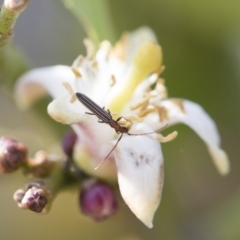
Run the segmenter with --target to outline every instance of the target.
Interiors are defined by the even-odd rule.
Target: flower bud
[[[25,172],[27,173],[31,173],[32,176],[39,178],[48,177],[51,172],[53,168],[55,162],[54,160],[54,156],[49,155],[44,151],[39,151],[35,154],[34,158],[29,158],[28,161],[29,169]]]
[[[0,138],[0,173],[9,173],[14,171],[18,169],[27,161],[28,151],[25,145],[13,139],[12,139],[5,136]]]
[[[38,188],[34,187],[32,187],[26,192],[23,198],[22,197],[21,206],[22,208],[26,208],[30,210],[38,213],[42,212],[42,211],[47,203],[47,198],[45,193],[43,189]]]
[[[25,185],[24,189],[19,189],[14,193],[13,198],[17,203],[20,208],[28,209],[34,212],[38,213],[42,212],[48,201],[48,198],[51,198],[50,192],[46,187],[44,183],[45,182],[38,181],[34,181],[36,182],[31,182]]]
[[[14,193],[13,198],[17,203],[19,208],[26,209],[39,213],[44,210],[46,213],[47,209],[45,207],[49,199],[51,202],[52,196],[51,191],[48,189],[44,182],[40,181],[35,181],[27,184],[26,184],[24,188],[20,189],[19,189]]]
[[[71,158],[73,153],[73,149],[77,139],[77,136],[74,131],[69,131],[65,133],[62,140],[62,146],[63,150],[67,156]]]
[[[80,205],[80,207],[83,213],[91,217],[95,220],[98,221],[103,220],[109,217],[115,213],[117,209],[117,202],[113,191],[110,186],[107,185],[103,183],[96,182],[96,181],[92,179],[85,181],[82,185],[82,187],[79,199]]]

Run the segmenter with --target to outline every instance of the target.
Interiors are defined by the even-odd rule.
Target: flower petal
[[[78,100],[73,103],[70,101],[72,96],[66,96],[68,97],[54,99],[48,106],[47,110],[49,115],[56,121],[65,124],[72,124],[81,122],[87,119],[89,119],[89,115],[84,114],[83,107]]]
[[[133,212],[144,224],[150,228],[153,227],[152,221],[156,210],[160,202],[163,183],[163,157],[159,143],[153,138],[149,136],[124,136],[114,152],[118,175],[118,181],[121,194],[126,203]]]
[[[155,34],[154,33],[149,27],[145,26],[143,27],[141,27],[131,33],[129,36],[128,42],[127,42],[125,51],[127,55],[127,59],[126,59],[128,63],[133,61],[134,56],[135,58],[136,53],[142,45],[143,44],[146,42],[153,42],[157,43],[157,39]]]
[[[203,109],[201,106],[193,102],[187,100],[175,99],[170,99],[161,102],[161,107],[164,107],[167,111],[167,115],[164,122],[170,125],[178,123],[183,123],[187,125],[193,129],[207,145],[210,154],[218,170],[221,175],[225,175],[229,173],[230,169],[230,165],[229,160],[226,153],[220,148],[220,139],[218,131],[216,126],[214,122],[210,117]]]
[[[67,82],[71,85],[74,85],[75,76],[70,67],[61,65],[57,66],[37,68],[26,73],[19,78],[15,88],[15,98],[17,103],[21,108],[25,109],[31,106],[34,102],[48,93],[54,98],[61,97],[69,95],[66,90],[62,85],[63,82]]]

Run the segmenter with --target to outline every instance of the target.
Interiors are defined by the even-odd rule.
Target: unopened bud
[[[21,207],[24,208],[26,208],[30,210],[38,213],[42,212],[42,211],[47,203],[47,198],[45,193],[43,189],[35,188],[37,187],[32,187],[27,191],[22,199],[21,203]]]
[[[113,191],[110,186],[107,185],[103,183],[99,183],[94,180],[90,179],[83,183],[81,191],[79,200],[80,202],[80,207],[83,213],[91,217],[95,220],[98,221],[103,220],[109,217],[115,213],[117,209],[117,202]]]
[[[29,168],[27,171],[27,173],[31,173],[32,175],[33,176],[39,178],[47,177],[50,173],[53,168],[55,162],[53,158],[54,158],[53,156],[49,155],[44,151],[39,151],[35,154],[34,158],[29,159],[28,162]]]
[[[30,0],[5,0],[4,2],[4,6],[8,9],[14,11],[19,12],[23,11],[26,7],[29,1]]]
[[[49,189],[48,190],[43,181],[34,181],[34,182],[27,183],[23,189],[18,189],[14,194],[13,198],[17,203],[20,208],[24,209],[28,209],[37,213],[39,213],[46,210],[45,206],[49,202],[47,201],[52,199],[52,195]]]
[[[62,140],[62,146],[63,150],[68,157],[72,157],[74,145],[75,145],[77,138],[77,136],[74,131],[69,131],[65,133]]]
[[[28,155],[28,151],[25,145],[13,139],[12,139],[5,136],[0,138],[0,173],[9,173],[14,171],[20,168],[27,160]]]

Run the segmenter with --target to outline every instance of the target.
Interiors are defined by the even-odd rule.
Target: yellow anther
[[[111,75],[110,85],[111,87],[115,85],[116,81],[116,79],[114,75]]]
[[[91,60],[95,57],[94,56],[95,49],[93,41],[87,38],[83,40],[83,42],[86,48],[87,54],[88,59]]]
[[[168,142],[173,140],[177,137],[178,133],[179,132],[175,131],[171,133],[164,137],[164,136],[159,133],[157,135],[157,141],[161,143],[163,143]]]
[[[96,61],[95,60],[92,64],[92,68],[97,68],[98,66],[98,62]]]
[[[186,113],[185,110],[183,102],[181,99],[172,99],[171,101],[180,108],[180,111],[185,114]]]
[[[128,103],[131,98],[134,91],[139,84],[144,79],[153,72],[157,71],[161,66],[162,62],[162,51],[160,46],[155,43],[148,41],[150,42],[145,42],[139,49],[137,52],[133,61],[132,71],[126,83],[119,92],[114,98],[110,106],[110,108],[114,111],[121,112],[124,106]]]
[[[148,108],[142,111],[138,114],[139,116],[139,117],[143,118],[149,114],[151,113],[158,112],[158,110],[157,109],[153,107],[154,108]]]
[[[161,106],[159,107],[160,106],[155,106],[155,107],[157,110],[157,112],[159,116],[161,122],[166,121],[164,120],[168,120],[168,112],[166,108]]]
[[[138,103],[134,106],[133,106],[129,109],[134,110],[139,109],[143,110],[148,106],[149,102],[149,97],[146,97],[146,98],[142,100],[142,101]]]
[[[65,82],[62,83],[62,84],[66,89],[71,96],[70,102],[72,103],[76,101],[76,99],[77,99],[75,94],[72,88],[69,83]]]
[[[72,67],[75,68],[79,68],[82,64],[82,63],[84,60],[84,56],[80,55],[79,55],[75,61],[73,63]]]
[[[76,68],[72,67],[71,69],[74,74],[77,78],[81,78],[83,76],[81,74]]]

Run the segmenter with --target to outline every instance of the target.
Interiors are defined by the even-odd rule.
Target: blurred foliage
[[[85,28],[88,35],[96,44],[103,40],[107,38],[111,41],[116,41],[114,25],[111,19],[107,0],[93,0],[89,1],[81,0],[62,0],[65,5],[67,9],[69,9]]]
[[[149,230],[139,222],[127,208],[119,196],[120,211],[113,218],[101,223],[96,223],[78,213],[77,204],[71,193],[60,195],[49,215],[41,217],[18,210],[11,199],[12,193],[23,184],[22,180],[18,175],[15,180],[0,175],[0,187],[2,192],[0,196],[1,228],[0,239],[40,239],[44,238],[53,239],[101,239],[132,240],[143,239],[154,240],[158,239],[189,240],[196,239],[201,240],[235,240],[240,239],[240,211],[240,198],[239,177],[240,171],[239,152],[240,132],[239,128],[240,116],[239,106],[240,96],[239,92],[240,17],[239,12],[240,2],[236,0],[225,1],[221,0],[202,1],[132,0],[125,1],[119,0],[104,1],[64,0],[65,6],[73,12],[75,17],[84,21],[86,28],[86,18],[90,19],[91,24],[87,26],[90,35],[97,41],[107,38],[114,42],[123,31],[132,30],[143,25],[148,25],[155,31],[163,48],[164,62],[167,68],[163,75],[166,81],[170,97],[182,97],[196,102],[203,106],[210,115],[217,123],[222,140],[223,149],[228,153],[232,164],[232,172],[225,178],[219,176],[214,167],[203,143],[192,131],[184,126],[175,126],[171,128],[179,132],[179,136],[175,141],[162,145],[165,158],[165,182],[162,201],[154,221],[154,228]],[[57,26],[47,29],[48,24],[32,24],[24,29],[27,24],[37,18],[40,3],[36,0],[32,0],[28,10],[21,17],[17,26],[15,41],[32,62],[47,62],[48,58],[53,59],[52,49],[54,43],[56,54],[55,63],[73,61],[78,54],[82,54],[76,46],[81,45],[84,35],[80,26],[76,30],[76,21],[69,13],[62,10],[61,1],[50,2],[42,1],[39,19],[46,19]],[[26,129],[32,133],[37,125],[39,130],[35,134],[39,140],[43,126],[46,124],[45,134],[60,128],[60,124],[56,124],[48,118],[52,125],[48,125],[46,119],[37,121],[38,117],[34,112],[20,113],[9,101],[8,96],[0,93],[0,107],[4,112],[4,116],[0,116],[0,127],[6,129],[17,128]],[[17,68],[26,69],[26,64],[17,58],[11,58],[0,55],[0,67],[6,66],[7,71],[0,71],[1,82],[9,78],[12,82],[21,71]],[[62,125],[61,130],[56,133],[58,137],[41,144],[48,146],[58,139],[62,131]],[[47,102],[45,101],[36,106],[44,114]],[[29,49],[33,43],[37,50],[33,56]],[[62,209],[62,202],[66,204],[66,208]],[[60,50],[63,58],[59,60]],[[97,28],[96,33],[92,32],[93,28]],[[44,46],[42,50],[36,46]],[[46,55],[41,55],[43,49]],[[30,16],[30,9],[34,14]],[[67,36],[63,33],[67,30]]]

